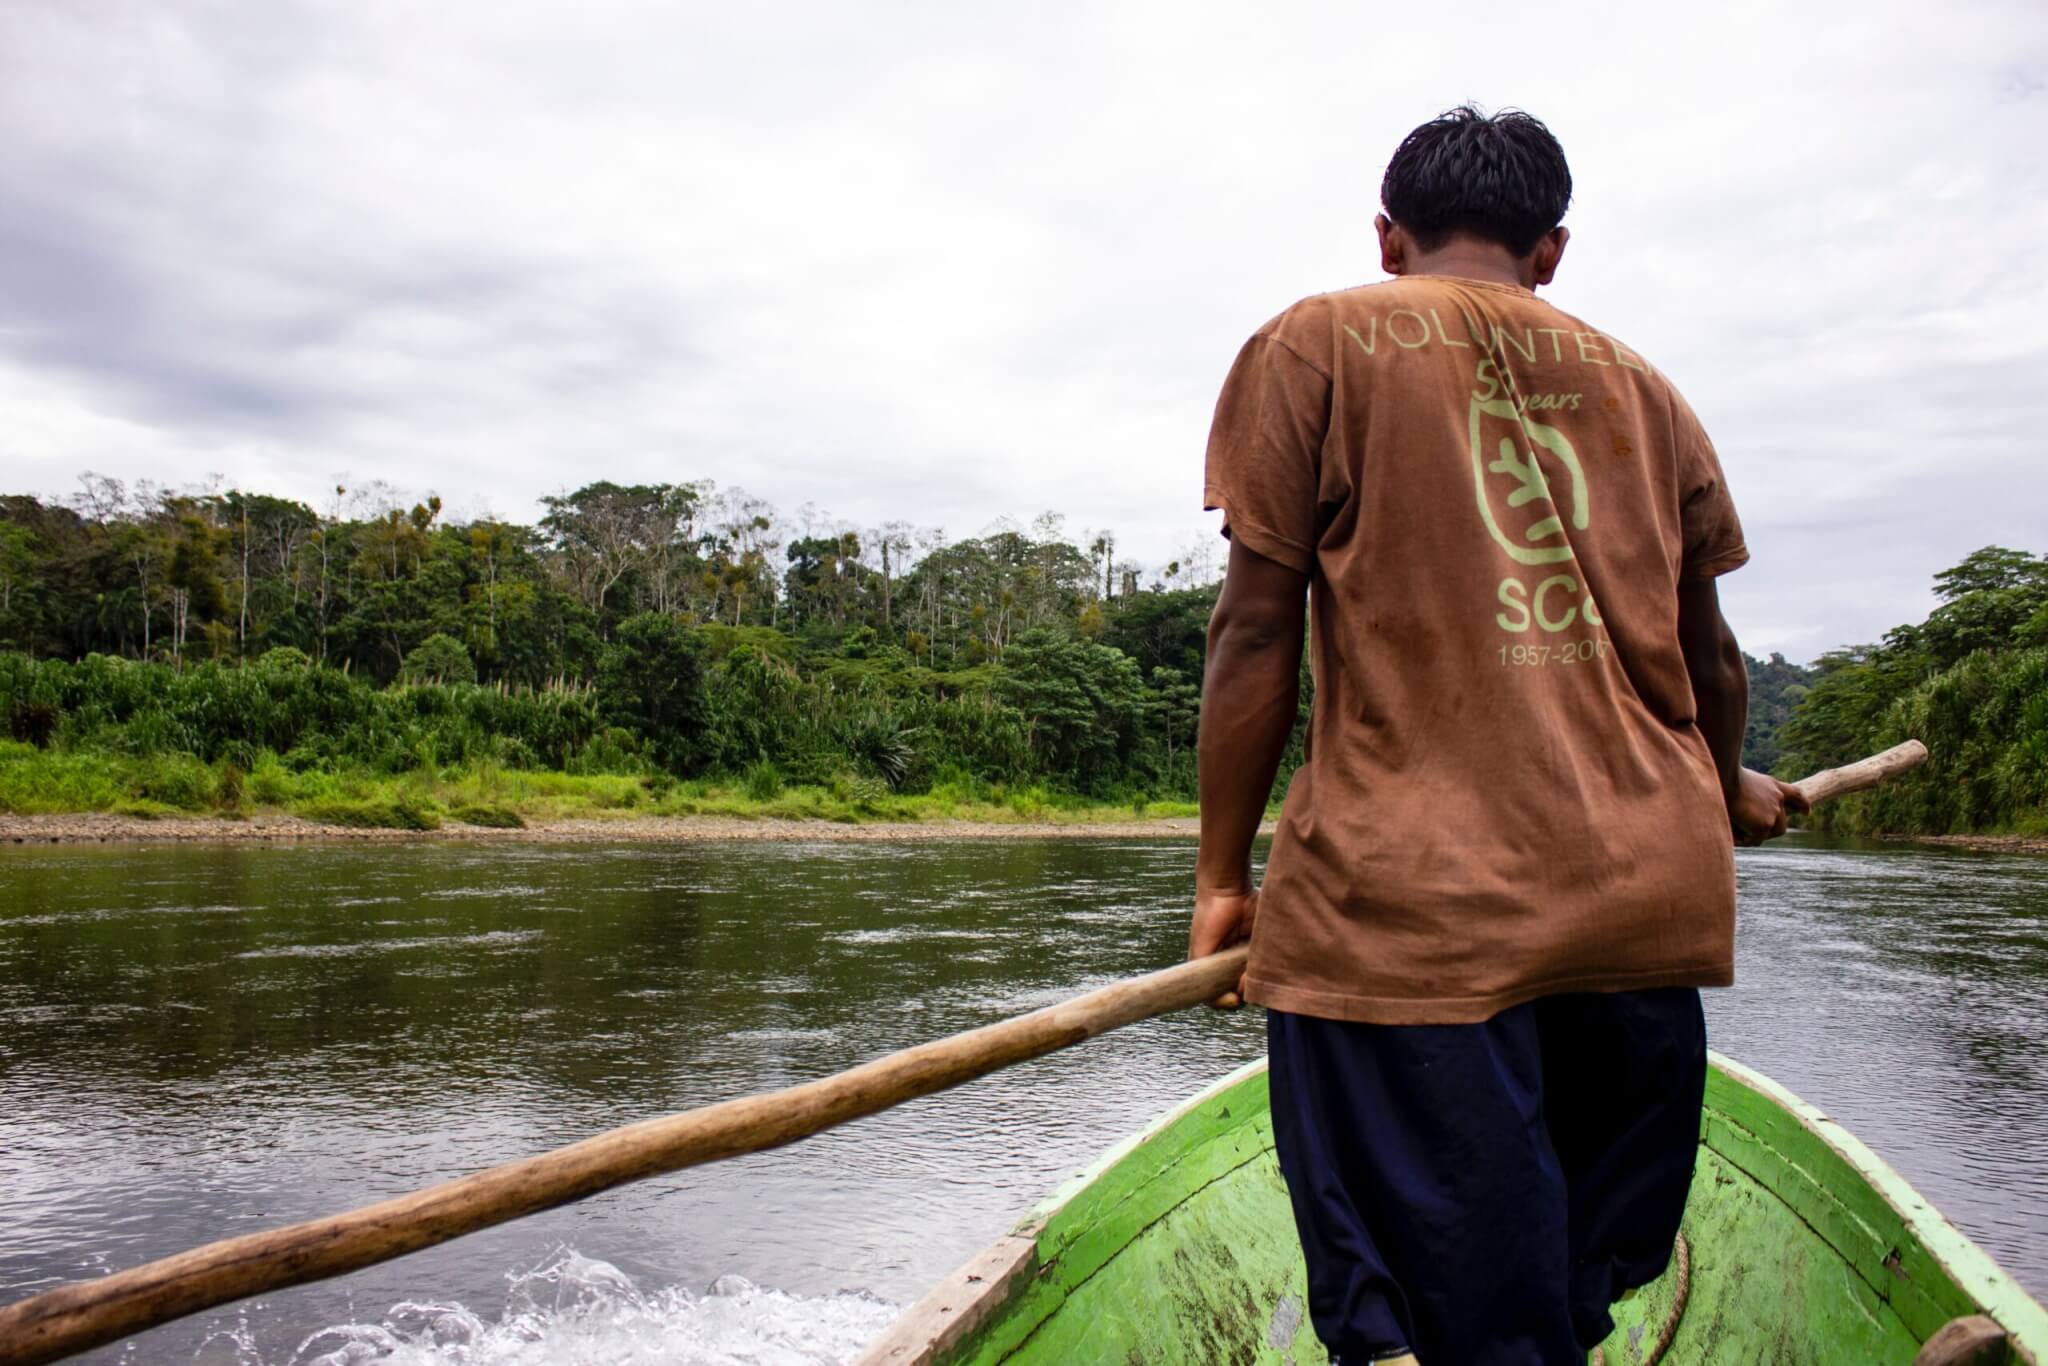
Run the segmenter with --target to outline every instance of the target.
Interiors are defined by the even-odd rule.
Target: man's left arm
[[[1306,574],[1262,556],[1233,538],[1224,585],[1210,620],[1198,744],[1201,839],[1197,863],[1195,908],[1190,934],[1189,958],[1204,957],[1250,938],[1258,894],[1251,881],[1250,852],[1298,711],[1300,659],[1305,638]],[[1230,1009],[1242,1004],[1242,981],[1238,990],[1221,995],[1211,1004]]]

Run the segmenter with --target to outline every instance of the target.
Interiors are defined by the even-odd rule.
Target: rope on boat
[[[1690,1265],[1689,1244],[1682,1233],[1676,1237],[1674,1245],[1674,1258],[1676,1265],[1676,1278],[1673,1304],[1648,1352],[1641,1361],[1640,1366],[1655,1366],[1663,1357],[1674,1339],[1677,1327],[1688,1302],[1690,1283]],[[1595,1347],[1588,1366],[1607,1366],[1603,1348]]]
[[[1644,1366],[1654,1366],[1662,1358],[1675,1336],[1678,1324],[1688,1302],[1690,1283],[1690,1260],[1688,1243],[1682,1233],[1676,1237],[1674,1248],[1677,1270],[1677,1278],[1674,1293],[1674,1301],[1656,1341],[1644,1362]]]

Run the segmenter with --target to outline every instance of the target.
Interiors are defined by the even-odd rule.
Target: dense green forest
[[[1774,653],[1762,661],[1745,654],[1749,685],[1749,707],[1743,747],[1744,764],[1765,772],[1777,772],[1784,760],[1781,739],[1783,728],[1812,683],[1816,671],[1787,662],[1781,654]]]
[[[2048,833],[2048,557],[1989,546],[1934,577],[1939,605],[1922,623],[1897,627],[1880,642],[1825,654],[1779,736],[1783,752],[1776,769],[1785,777],[1846,761],[1911,737],[1925,741],[1931,757],[1919,770],[1885,787],[1823,808],[1815,820],[1823,827],[1858,833]]]
[[[899,523],[858,531],[806,509],[792,525],[762,501],[706,484],[592,485],[549,499],[537,525],[445,518],[438,499],[406,506],[384,489],[335,492],[327,509],[244,491],[172,493],[88,475],[70,502],[0,496],[0,710],[11,736],[0,753],[0,809],[245,810],[252,802],[338,817],[420,824],[452,811],[483,821],[550,794],[571,805],[682,811],[742,808],[850,816],[1191,801],[1205,626],[1215,598],[1213,560],[1144,569],[1119,557],[1112,533],[1068,539],[1056,515],[955,541]],[[1944,604],[1928,622],[1806,668],[1752,658],[1748,762],[1788,774],[1854,757],[1909,732],[1949,746],[1929,769],[1967,782],[1920,781],[1829,818],[1862,829],[2008,828],[2040,819],[2048,561],[1988,548],[1938,578]]]
[[[838,805],[889,813],[891,796],[939,791],[981,802],[1071,797],[1122,803],[1193,797],[1195,724],[1206,622],[1216,591],[1208,565],[1171,563],[1143,576],[1105,532],[1069,542],[1055,516],[952,542],[899,523],[859,532],[806,513],[791,527],[760,501],[705,485],[591,486],[548,500],[538,525],[444,519],[439,502],[367,507],[339,488],[329,510],[242,491],[164,494],[90,476],[72,503],[0,497],[0,650],[0,707],[17,746],[71,755],[188,757],[264,803],[310,791],[307,775],[348,770],[385,776],[449,770],[638,776],[649,794],[724,777],[764,802],[793,787],[831,790]],[[32,792],[20,761],[0,806],[52,810],[79,803],[82,782],[106,805],[120,784],[90,773]],[[205,782],[189,770],[179,781],[129,782],[134,803],[193,807]]]

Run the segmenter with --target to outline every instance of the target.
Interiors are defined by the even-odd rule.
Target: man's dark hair
[[[1517,257],[1529,255],[1543,235],[1560,224],[1571,196],[1571,178],[1562,147],[1541,120],[1512,108],[1489,116],[1469,104],[1451,110],[1413,130],[1401,143],[1387,167],[1380,191],[1385,215],[1409,232],[1424,250],[1437,250],[1453,233],[1466,232],[1504,245]]]

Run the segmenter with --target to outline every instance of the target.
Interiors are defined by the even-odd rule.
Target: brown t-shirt
[[[1225,510],[1226,531],[1250,550],[1309,574],[1315,695],[1306,762],[1292,781],[1266,870],[1247,983],[1249,1000],[1300,1014],[1379,1023],[1469,1023],[1543,994],[1732,982],[1734,886],[1731,832],[1714,765],[1700,731],[1677,633],[1678,583],[1735,569],[1748,557],[1714,449],[1678,391],[1636,352],[1518,287],[1426,275],[1310,298],[1268,323],[1245,345],[1221,393],[1208,450],[1205,506]]]

